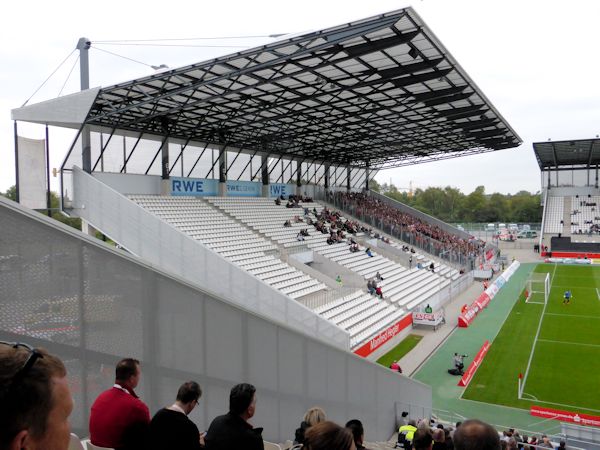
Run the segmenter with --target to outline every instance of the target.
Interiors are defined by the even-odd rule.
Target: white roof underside
[[[54,126],[79,129],[83,123],[101,87],[96,87],[87,90],[15,109],[11,110],[11,116],[12,120],[49,125]]]

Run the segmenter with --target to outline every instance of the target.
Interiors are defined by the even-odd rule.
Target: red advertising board
[[[368,342],[353,352],[356,354],[363,357],[367,356],[387,342],[407,327],[412,324],[412,315],[408,314],[391,326],[377,335]]]
[[[489,304],[490,298],[488,294],[484,292],[458,317],[458,327],[467,327],[472,322],[479,312]]]
[[[490,346],[490,344],[487,339],[471,363],[461,379],[458,384],[458,386],[466,387],[474,376],[476,371],[481,364]]]
[[[530,413],[533,416],[573,423],[591,426],[600,427],[600,416],[594,416],[573,412],[558,410],[536,406],[531,406]]]

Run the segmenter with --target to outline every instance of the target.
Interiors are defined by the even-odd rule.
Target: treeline
[[[51,202],[51,216],[52,218],[72,227],[81,230],[81,219],[77,218],[72,218],[65,215],[60,212],[60,200],[58,194],[54,192],[50,192]],[[0,194],[11,200],[16,201],[16,186],[12,186],[4,193],[0,192]],[[46,214],[46,211],[40,211],[44,214]]]
[[[411,195],[407,192],[399,191],[395,185],[385,183],[380,185],[374,180],[370,180],[371,189],[444,221],[453,223],[468,222],[488,223],[495,222],[536,223],[542,220],[542,207],[539,193],[532,194],[526,191],[521,191],[513,195],[496,193],[490,195],[486,194],[484,186],[477,187],[472,193],[465,195],[459,189],[450,187],[441,188],[437,187],[430,187],[426,189],[416,189]]]

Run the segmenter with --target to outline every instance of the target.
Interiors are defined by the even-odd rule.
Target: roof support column
[[[261,191],[262,197],[269,197],[269,183],[268,160],[268,153],[264,153],[261,157],[261,181],[262,179]]]
[[[218,196],[226,196],[227,194],[226,184],[227,178],[227,170],[226,151],[224,145],[219,145],[218,148],[219,154],[218,158],[219,174],[219,189]]]
[[[325,163],[324,168],[324,186],[325,190],[328,190],[330,186],[330,163]]]
[[[351,188],[351,168],[348,164],[347,169],[347,181],[346,186],[347,192],[350,192]]]
[[[299,161],[297,162],[298,166],[298,170],[296,172],[296,182],[295,195],[301,195],[302,179],[302,163],[303,162]]]
[[[365,191],[369,192],[369,182],[370,170],[370,166],[369,161],[366,162],[365,173]]]
[[[169,139],[167,136],[162,142],[160,150],[161,156],[161,195],[170,195],[169,166]]]
[[[81,91],[89,89],[89,50],[91,43],[89,39],[81,37],[78,42],[76,48],[79,52],[80,60],[80,87]],[[92,172],[91,158],[91,142],[89,126],[84,125],[81,136],[82,141],[82,168],[85,172],[90,173]]]

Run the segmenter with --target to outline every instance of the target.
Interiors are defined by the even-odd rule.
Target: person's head
[[[476,419],[473,419],[462,422],[454,434],[454,445],[456,450],[498,450],[500,447],[500,441],[498,433],[491,425]]]
[[[179,389],[177,395],[176,400],[184,410],[186,414],[190,414],[197,404],[202,394],[202,390],[198,383],[193,381],[189,381],[182,384]]]
[[[0,343],[0,424],[0,450],[66,450],[69,444],[70,434],[70,426],[68,418],[73,408],[73,403],[66,378],[66,369],[61,360],[42,349],[33,349],[24,344]]]
[[[433,439],[435,442],[439,442],[441,443],[445,442],[445,434],[443,429],[437,428],[433,430]]]
[[[413,437],[412,445],[415,450],[426,450],[431,449],[433,444],[433,440],[431,430],[427,427],[423,427],[418,429],[415,433]]]
[[[303,420],[308,426],[312,426],[323,421],[327,420],[326,414],[322,408],[318,407],[313,407],[308,409],[304,415]]]
[[[229,406],[230,412],[241,417],[245,420],[247,420],[254,416],[256,401],[256,389],[253,385],[246,383],[242,383],[237,385],[236,385],[231,389]]]
[[[363,425],[361,421],[357,419],[352,419],[346,423],[345,427],[350,430],[353,436],[354,441],[357,446],[363,444],[364,438],[364,429]]]
[[[115,382],[124,387],[130,389],[135,389],[139,383],[141,375],[140,363],[138,360],[131,358],[125,358],[118,362],[115,371]]]
[[[306,431],[303,449],[308,450],[356,450],[353,436],[349,430],[338,425],[330,421],[323,421],[311,427]]]
[[[414,427],[418,426],[417,425],[417,423],[415,419],[411,419],[408,421],[408,425],[410,425]]]

